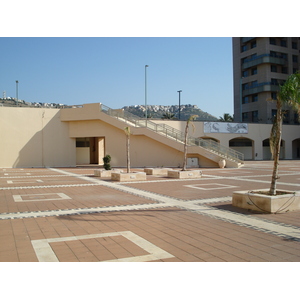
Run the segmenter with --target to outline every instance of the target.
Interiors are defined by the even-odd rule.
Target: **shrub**
[[[111,164],[110,166],[111,156],[109,155],[105,155],[107,156],[103,157],[104,167],[105,170],[111,170]]]

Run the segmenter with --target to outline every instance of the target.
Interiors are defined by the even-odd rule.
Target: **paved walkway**
[[[242,210],[231,206],[231,196],[233,191],[269,188],[272,162],[263,162],[248,162],[243,169],[202,169],[204,176],[200,179],[178,180],[155,176],[147,176],[147,182],[131,182],[123,183],[111,182],[109,178],[101,179],[93,176],[93,168],[4,169],[0,169],[0,261],[7,261],[300,261],[300,212],[290,212],[282,214],[262,214]],[[280,177],[278,188],[300,190],[300,161],[282,161],[280,165]]]

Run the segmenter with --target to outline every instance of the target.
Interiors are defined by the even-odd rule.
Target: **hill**
[[[148,118],[157,119],[170,119],[179,120],[179,105],[164,106],[162,105],[147,105],[147,112]],[[192,115],[197,115],[197,121],[219,121],[218,118],[208,113],[201,110],[195,105],[188,104],[186,105],[181,105],[180,116],[180,120],[186,120]],[[142,118],[146,117],[145,116],[145,105],[135,105],[133,106],[124,106],[123,109]]]

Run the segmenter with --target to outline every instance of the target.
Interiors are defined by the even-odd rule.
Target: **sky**
[[[176,105],[179,101],[179,95],[178,90],[182,90],[181,97],[181,104],[194,104],[204,111],[218,117],[226,113],[233,113],[233,93],[232,44],[231,37],[77,37],[1,37],[0,41],[1,47],[1,69],[6,71],[1,73],[0,88],[2,98],[4,90],[7,97],[16,97],[16,80],[18,80],[18,98],[30,102],[57,103],[78,105],[86,103],[100,102],[112,108],[119,108],[130,105],[145,105],[145,65],[150,65],[147,69],[147,105]]]

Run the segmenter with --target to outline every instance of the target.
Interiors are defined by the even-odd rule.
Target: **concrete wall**
[[[83,149],[76,148],[76,138],[85,137],[94,137],[99,138],[99,164],[102,164],[102,157],[108,154],[112,156],[111,167],[119,167],[126,166],[126,136],[123,129],[127,124],[101,113],[100,104],[86,104],[82,108],[66,109],[56,109],[0,107],[0,136],[1,140],[0,155],[0,167],[15,167],[74,166],[78,163],[88,163],[88,148],[83,155]],[[161,136],[153,132],[147,137],[144,133],[146,129],[130,127],[132,131],[131,140],[131,167],[175,167],[182,166],[183,158],[183,146],[171,140],[167,144],[163,141]],[[252,141],[252,147],[241,147],[237,149],[245,154],[245,159],[253,159],[257,160],[270,159],[268,147],[263,147],[262,140],[269,139],[271,124],[248,124],[248,134],[216,133],[204,134],[204,122],[196,122],[194,132],[191,125],[189,132],[193,137],[211,138],[219,141],[221,145],[228,147],[230,140],[238,138],[246,138]],[[283,125],[283,145],[281,159],[294,159],[296,152],[300,153],[300,127],[296,125]],[[153,120],[158,123],[164,123],[184,132],[186,122],[182,121],[162,120]],[[210,161],[194,154],[191,147],[188,157],[197,157],[201,166],[212,166]]]
[[[76,163],[76,157],[75,140],[70,138],[68,132],[68,125],[60,121],[60,110],[56,109],[0,107],[0,137],[1,141],[0,154],[0,167],[33,167],[56,166],[74,166]]]

